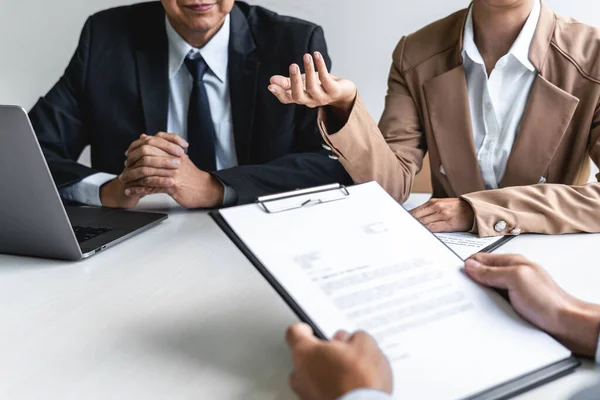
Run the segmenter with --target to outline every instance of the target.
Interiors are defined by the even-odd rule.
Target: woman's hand
[[[474,211],[468,202],[458,198],[452,198],[450,199],[432,199],[423,205],[412,210],[411,214],[416,218],[431,231],[435,233],[448,232],[465,232],[470,231],[474,223]]]
[[[272,76],[269,90],[284,104],[295,104],[304,105],[311,108],[329,106],[339,115],[349,115],[354,103],[357,93],[356,85],[349,80],[341,79],[329,74],[324,58],[319,52],[314,52],[314,58],[309,54],[304,55],[304,62],[305,74],[301,74],[299,66],[295,63],[290,66],[290,77],[278,76]]]

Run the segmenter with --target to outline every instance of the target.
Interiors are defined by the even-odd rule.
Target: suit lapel
[[[539,183],[541,178],[546,176],[547,169],[571,121],[579,102],[577,98],[550,83],[541,76],[538,76],[532,90],[527,108],[517,137],[509,158],[504,176],[500,186],[505,187],[535,184]]]
[[[229,60],[228,71],[230,83],[230,91],[233,119],[233,124],[238,163],[242,165],[251,163],[251,139],[254,121],[259,68],[260,64],[255,53],[256,46],[251,34],[247,19],[240,9],[235,5],[231,13],[231,33],[229,49]]]
[[[165,28],[165,15],[162,6],[145,24],[146,29],[139,33],[137,40],[136,57],[139,89],[141,98],[146,134],[153,135],[158,132],[167,130],[169,81],[168,72],[168,43]]]
[[[428,107],[430,120],[441,161],[451,185],[455,195],[459,196],[463,194],[484,190],[484,186],[475,150],[465,72],[463,66],[459,66],[425,83],[424,88],[426,100]]]
[[[501,187],[536,184],[546,175],[548,167],[571,121],[579,103],[577,98],[559,88],[544,78],[546,72],[545,67],[555,29],[556,17],[543,1],[540,17],[530,49],[529,57],[539,74],[534,84],[518,135],[513,146],[502,182]]]

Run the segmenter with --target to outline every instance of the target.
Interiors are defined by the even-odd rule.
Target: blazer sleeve
[[[376,181],[399,202],[404,202],[410,194],[416,174],[421,170],[426,150],[426,142],[418,110],[401,69],[406,38],[402,38],[394,53],[393,62],[388,81],[388,92],[386,97],[384,113],[378,126],[369,114],[359,94],[347,122],[336,134],[328,131],[331,126],[327,121],[327,111],[324,107],[319,113],[319,124],[323,138],[337,155],[355,183],[364,183],[370,181]]]
[[[77,182],[88,176],[99,172],[77,163],[77,159],[90,141],[85,131],[83,120],[85,96],[84,92],[90,47],[91,31],[91,19],[88,19],[83,29],[77,49],[64,74],[46,96],[40,98],[29,114],[31,121],[57,187],[61,188]]]
[[[295,106],[296,110],[295,120],[296,128],[295,134],[296,138],[295,153],[287,155],[265,164],[259,165],[240,166],[211,173],[226,185],[234,189],[237,195],[236,204],[247,204],[255,201],[257,197],[269,194],[334,183],[350,184],[350,178],[340,163],[330,158],[329,153],[322,148],[322,142],[317,125],[317,111],[306,107]],[[309,47],[306,52],[320,51],[323,55],[329,68],[331,64],[323,31],[321,27],[316,27],[312,33],[309,42]]]
[[[558,234],[575,233],[600,233],[600,183],[596,182],[581,186],[572,186],[556,184],[546,184],[505,188],[497,190],[478,192],[462,196],[463,199],[470,203],[475,213],[475,220],[474,231],[483,237],[523,233]],[[596,165],[600,165],[600,104],[596,109],[590,132],[589,151],[590,156]],[[506,222],[506,229],[502,232],[495,232],[495,225],[501,221]],[[600,182],[600,173],[596,177]]]

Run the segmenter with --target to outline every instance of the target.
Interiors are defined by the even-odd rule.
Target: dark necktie
[[[203,80],[204,75],[209,69],[203,58],[192,59],[188,57],[185,60],[185,64],[193,79],[193,87],[191,92],[189,104],[187,133],[189,146],[188,155],[193,163],[200,169],[204,171],[212,171],[216,170],[216,157],[215,150],[216,134],[211,114],[209,102],[206,89]]]

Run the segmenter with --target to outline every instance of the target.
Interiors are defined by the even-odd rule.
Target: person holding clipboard
[[[522,317],[553,336],[575,353],[587,357],[596,357],[596,361],[600,362],[599,338],[600,334],[600,306],[582,302],[562,290],[543,269],[520,256],[510,255],[494,255],[481,253],[468,260],[465,265],[465,272],[475,281],[485,286],[508,291],[512,306]],[[291,349],[295,368],[290,377],[290,385],[302,400],[320,399],[325,400],[383,400],[391,398],[392,389],[392,374],[390,365],[372,337],[363,332],[352,334],[342,331],[338,332],[332,342],[317,340],[308,324],[297,324],[288,329],[286,340]]]
[[[268,89],[283,103],[319,108],[319,126],[326,145],[340,161],[356,183],[376,181],[400,203],[409,197],[415,176],[421,169],[426,152],[430,155],[434,199],[412,212],[434,232],[470,231],[486,237],[531,233],[554,234],[581,232],[600,232],[600,183],[588,184],[590,156],[596,164],[600,164],[600,72],[597,61],[600,56],[600,33],[597,29],[557,15],[539,0],[475,0],[471,6],[402,39],[394,52],[385,110],[378,127],[368,112],[353,82],[330,75],[320,54],[304,55],[304,76],[296,63],[290,67],[290,77],[274,76]]]

